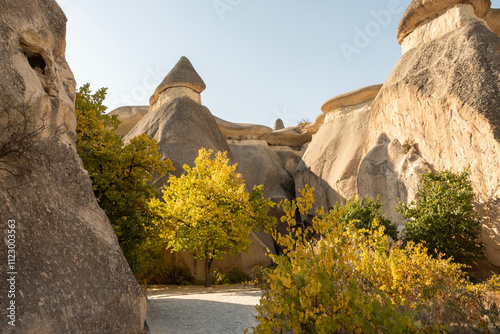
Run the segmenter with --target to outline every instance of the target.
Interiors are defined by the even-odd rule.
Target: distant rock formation
[[[273,128],[273,131],[281,130],[285,128],[283,121],[281,119],[277,119]]]
[[[228,152],[228,157],[234,160],[226,140],[220,131],[209,109],[202,105],[200,94],[206,86],[187,58],[183,56],[159,86],[151,98],[150,111],[144,115],[131,131],[126,134],[123,139],[126,144],[134,137],[142,134],[146,134],[157,140],[160,153],[163,159],[169,159],[173,161],[176,170],[173,174],[179,176],[184,172],[183,167],[184,163],[192,167],[201,147],[214,150],[214,152]],[[153,182],[159,187],[166,185],[167,178],[163,177]]]
[[[120,122],[119,127],[114,132],[121,137],[123,137],[134,128],[139,121],[147,114],[149,110],[149,106],[126,106],[115,109],[107,115],[114,116],[115,114]]]
[[[74,106],[75,92],[75,81],[65,58],[65,40],[66,18],[54,0],[3,0],[0,5],[0,88],[2,116],[0,120],[0,146],[4,149],[12,138],[4,133],[8,121],[27,125],[30,130],[40,135],[31,137],[28,149],[18,154],[7,154],[3,149],[0,165],[0,206],[1,236],[0,257],[4,260],[0,274],[0,303],[3,315],[0,332],[29,334],[52,333],[137,333],[142,331],[146,313],[146,300],[133,275],[120,249],[114,230],[95,199],[89,177],[76,151],[75,144],[76,118]],[[7,274],[7,226],[15,220],[15,263],[9,270],[17,274]],[[6,309],[15,301],[15,328],[7,324]],[[24,114],[15,112],[19,109],[8,107],[8,103],[32,106]],[[8,296],[7,290],[15,290],[15,296]],[[6,282],[14,276],[15,281]]]

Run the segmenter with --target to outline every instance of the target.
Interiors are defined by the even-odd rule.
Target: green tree
[[[354,197],[348,200],[345,205],[340,205],[336,204],[335,207],[326,215],[335,215],[339,212],[341,212],[340,221],[345,224],[353,222],[356,228],[361,229],[372,230],[373,228],[372,224],[376,220],[381,225],[385,227],[385,233],[395,240],[397,239],[398,235],[397,226],[390,221],[391,220],[380,214],[383,206],[379,201],[379,198],[372,198],[368,196],[362,201],[358,198]]]
[[[474,194],[467,170],[457,174],[446,169],[435,174],[431,172],[422,175],[417,194],[417,200],[407,205],[400,203],[396,210],[407,220],[405,233],[407,239],[416,242],[424,241],[427,248],[436,253],[442,253],[460,263],[465,263],[473,257],[482,257],[484,246],[479,239],[482,228],[481,222],[476,213],[473,206]]]
[[[123,251],[134,272],[140,271],[139,264],[140,249],[148,248],[144,245],[155,238],[155,234],[151,211],[149,207],[149,200],[159,195],[155,187],[150,183],[153,173],[163,174],[172,169],[172,162],[168,160],[162,161],[160,155],[157,151],[157,144],[155,140],[143,135],[134,138],[125,146],[119,136],[114,133],[120,122],[115,116],[111,117],[105,114],[106,108],[103,104],[107,90],[103,88],[92,94],[90,85],[86,84],[79,89],[76,96],[77,132],[77,150],[90,176],[95,194],[100,206],[106,213],[114,228]]]
[[[179,177],[170,176],[169,185],[163,191],[163,202],[157,199],[151,201],[157,214],[160,218],[157,222],[167,243],[167,247],[177,252],[186,250],[191,251],[196,259],[205,261],[205,285],[210,287],[213,261],[223,259],[226,254],[235,255],[248,250],[250,243],[249,235],[252,229],[262,227],[268,231],[275,225],[275,219],[267,215],[270,208],[274,205],[270,200],[263,197],[263,186],[256,186],[249,194],[245,189],[244,181],[240,175],[236,173],[236,165],[230,165],[226,153],[218,153],[211,160],[212,150],[200,149],[199,155],[195,161],[195,167],[184,166],[185,173]]]

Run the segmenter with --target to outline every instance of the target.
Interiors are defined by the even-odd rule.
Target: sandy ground
[[[213,287],[212,290],[197,286],[193,287],[156,287],[148,289],[148,315],[151,325],[150,334],[234,334],[243,333],[246,328],[250,328],[258,323],[255,318],[257,312],[255,307],[259,302],[262,293],[260,289],[250,286],[241,285],[237,286],[225,286]]]

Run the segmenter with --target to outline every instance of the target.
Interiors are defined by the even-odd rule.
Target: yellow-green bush
[[[258,309],[259,325],[254,329],[254,333],[280,333],[284,332],[303,333],[439,333],[447,330],[487,332],[494,329],[499,316],[496,307],[498,302],[500,279],[496,278],[482,284],[474,285],[468,282],[462,270],[463,266],[444,259],[430,257],[424,246],[411,243],[402,248],[390,240],[384,233],[384,228],[375,220],[372,231],[355,229],[354,224],[341,222],[342,210],[324,216],[320,210],[311,227],[304,231],[295,224],[295,213],[297,209],[302,213],[309,212],[314,201],[312,194],[313,189],[306,187],[296,202],[282,202],[285,214],[282,220],[289,224],[289,235],[274,234],[274,239],[284,250],[284,255],[272,257],[277,266],[268,275],[268,286],[265,290]]]

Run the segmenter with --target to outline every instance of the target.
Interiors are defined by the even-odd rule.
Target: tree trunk
[[[207,250],[205,253],[206,258],[205,259],[205,287],[209,287],[211,286],[212,270],[213,259],[211,258],[209,258],[209,253]]]

